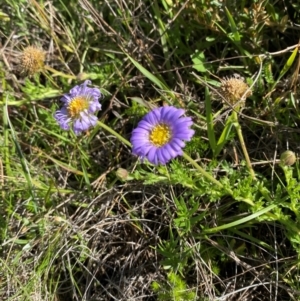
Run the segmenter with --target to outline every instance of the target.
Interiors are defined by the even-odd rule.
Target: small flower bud
[[[77,80],[81,81],[88,80],[86,79],[94,80],[100,77],[99,76],[97,73],[88,73],[82,72],[80,73],[76,76]]]
[[[122,181],[126,181],[128,178],[129,174],[127,170],[122,168],[120,168],[116,171],[116,175],[118,179]]]
[[[83,81],[89,79],[88,76],[88,74],[83,72],[82,72],[80,73],[76,76],[76,77],[78,81]]]
[[[289,150],[288,150],[284,152],[283,152],[280,157],[280,163],[284,166],[289,166],[293,165],[296,161],[296,157],[295,153]]]

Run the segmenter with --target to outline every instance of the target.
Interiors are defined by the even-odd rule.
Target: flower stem
[[[113,135],[118,139],[125,144],[130,147],[132,147],[131,143],[126,139],[119,134],[115,131],[100,121],[98,119],[98,124],[99,126],[107,131]]]
[[[210,174],[207,172],[199,165],[189,156],[185,153],[183,153],[183,157],[195,167],[202,175],[212,183],[218,186],[219,188],[226,189],[227,192],[231,195],[233,194],[232,190],[226,188],[217,180]]]
[[[229,188],[227,188],[217,180],[210,174],[207,172],[200,166],[189,156],[185,153],[183,153],[183,157],[195,167],[202,175],[212,183],[218,186],[219,188],[223,189],[230,195],[235,199],[239,201],[242,201],[250,205],[250,206],[254,206],[254,202],[251,199],[247,198],[234,196],[234,195],[233,191]]]
[[[242,133],[241,127],[238,121],[237,111],[233,110],[232,113],[233,123],[237,131],[238,136],[242,148],[246,163],[248,169],[250,173],[253,180],[257,178],[256,177],[247,151]]]

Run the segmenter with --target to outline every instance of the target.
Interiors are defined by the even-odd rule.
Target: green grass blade
[[[271,90],[273,90],[282,77],[284,76],[291,67],[294,62],[295,59],[298,52],[298,47],[296,47],[288,59],[281,71],[278,78],[274,84],[273,85]]]
[[[210,146],[214,154],[216,150],[216,140],[214,131],[213,114],[212,115],[211,101],[209,93],[208,87],[205,87],[205,103],[206,115],[207,129]]]
[[[230,116],[227,120],[223,131],[222,132],[221,136],[220,136],[218,141],[216,147],[215,151],[214,156],[217,157],[223,148],[226,143],[228,142],[228,138],[231,132],[231,131],[233,124],[232,116]]]
[[[238,29],[234,20],[231,14],[227,8],[228,7],[225,7],[225,11],[228,18],[231,30],[233,34],[233,40],[236,42],[240,43],[241,39]]]
[[[158,23],[158,30],[159,32],[161,37],[161,41],[162,49],[166,58],[166,65],[167,69],[171,69],[170,61],[167,58],[170,56],[168,48],[168,44],[167,42],[169,37],[168,36],[168,32],[164,23],[162,19],[161,12],[158,4],[157,1],[154,1],[152,7]]]
[[[12,140],[16,148],[20,161],[23,173],[28,185],[28,189],[33,200],[35,199],[34,194],[32,181],[30,173],[30,169],[27,163],[27,161],[23,153],[20,145],[18,141],[16,133],[12,124],[10,121],[9,116],[8,109],[8,105],[6,104],[4,108],[4,113],[3,111],[4,119],[5,119],[10,130]]]
[[[170,90],[165,82],[161,79],[160,79],[151,73],[145,68],[135,60],[127,54],[126,54],[130,60],[139,71],[152,82],[158,87],[163,90],[168,91]]]
[[[276,204],[272,204],[267,207],[252,214],[244,218],[242,218],[236,221],[213,228],[209,229],[202,230],[204,234],[209,234],[219,232],[219,231],[227,229],[236,227],[237,226],[245,223],[255,219],[260,216],[270,211],[276,207],[278,206]]]

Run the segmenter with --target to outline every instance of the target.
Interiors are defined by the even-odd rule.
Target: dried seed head
[[[252,94],[252,92],[249,88],[249,87],[243,80],[243,79],[235,77],[231,77],[233,78],[226,78],[221,81],[220,93],[222,94],[229,104],[233,106],[237,104],[238,102],[241,106],[244,106],[245,100],[248,97]]]
[[[288,150],[284,152],[283,152],[280,157],[280,163],[284,166],[289,166],[293,165],[296,161],[296,156],[294,152]]]
[[[27,46],[23,51],[21,56],[20,63],[21,72],[23,72],[29,75],[32,75],[43,70],[44,66],[45,56],[45,52],[37,48],[32,46]]]

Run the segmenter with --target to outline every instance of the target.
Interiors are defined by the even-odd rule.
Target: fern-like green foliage
[[[43,100],[47,99],[51,99],[60,95],[61,95],[61,91],[57,89],[52,87],[51,84],[47,83],[46,85],[42,85],[39,81],[38,77],[36,76],[34,77],[35,81],[32,81],[28,79],[25,79],[24,86],[22,87],[22,91],[26,94],[31,101]]]
[[[195,300],[196,294],[194,291],[188,289],[186,284],[184,280],[178,275],[177,276],[174,272],[170,272],[167,276],[167,283],[161,284],[157,283],[156,281],[152,283],[152,289],[157,293],[159,301],[190,301]]]

